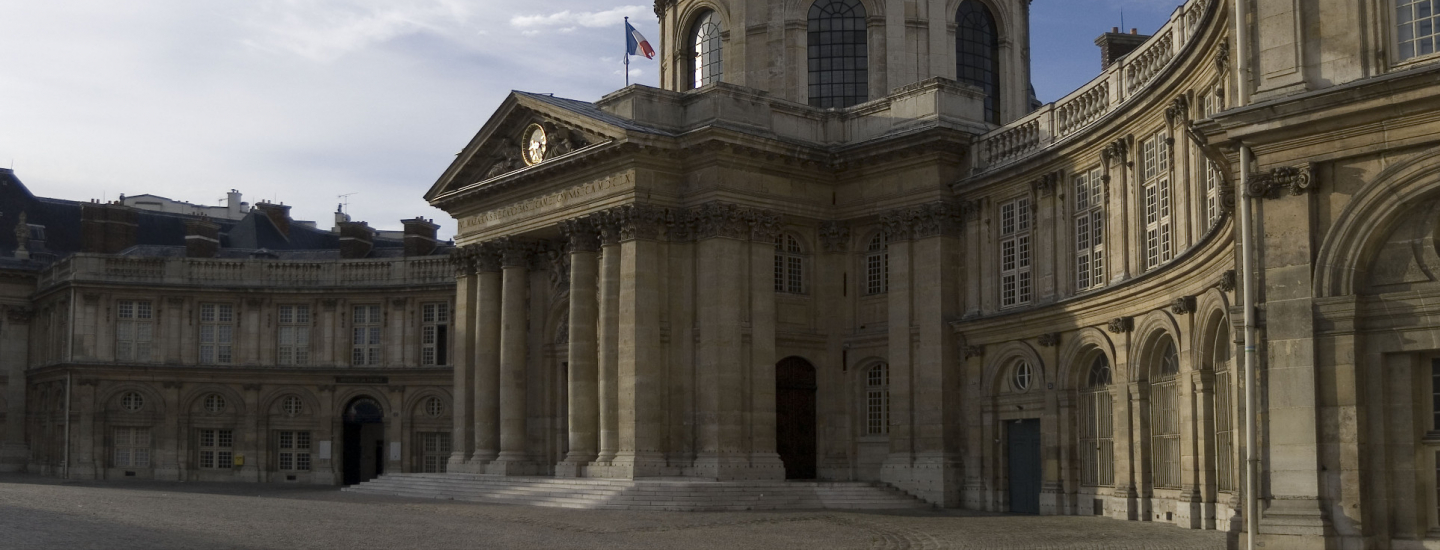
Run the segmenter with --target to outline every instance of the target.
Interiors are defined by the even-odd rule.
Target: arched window
[[[1178,354],[1172,339],[1166,337],[1154,359],[1155,363],[1151,367],[1150,392],[1152,455],[1152,476],[1156,488],[1179,488],[1181,484],[1180,461],[1180,419],[1178,372]]]
[[[693,76],[691,87],[696,88],[719,82],[723,73],[723,64],[720,20],[714,11],[707,11],[697,19],[690,33],[690,69]]]
[[[775,291],[780,293],[797,294],[804,294],[805,290],[804,281],[804,256],[798,240],[794,236],[787,234],[782,234],[776,238],[775,247]]]
[[[1000,124],[999,92],[1000,88],[999,49],[999,34],[995,20],[989,9],[980,0],[965,0],[959,7],[956,18],[958,24],[956,45],[957,57],[957,81],[981,87],[985,94],[985,121]]]
[[[1084,486],[1108,486],[1114,483],[1114,449],[1112,435],[1113,402],[1109,389],[1111,382],[1111,369],[1106,355],[1098,354],[1091,364],[1080,398],[1080,435],[1081,481]]]
[[[868,45],[865,9],[858,0],[818,0],[811,6],[808,17],[808,61],[809,105],[821,108],[844,108],[868,101]]]
[[[888,245],[883,234],[877,233],[868,244],[865,259],[865,295],[874,295],[888,292]]]
[[[890,397],[889,393],[888,364],[880,363],[869,368],[866,377],[866,408],[867,414],[866,435],[888,435]]]
[[[1232,407],[1234,394],[1232,378],[1230,343],[1225,327],[1229,324],[1222,320],[1216,332],[1212,357],[1215,374],[1214,408],[1216,447],[1216,465],[1218,490],[1224,492],[1232,492],[1236,489],[1235,462],[1235,451]]]
[[[1028,361],[1020,360],[1014,368],[1011,381],[1012,389],[1018,393],[1022,393],[1027,391],[1034,385],[1036,373],[1034,369]]]

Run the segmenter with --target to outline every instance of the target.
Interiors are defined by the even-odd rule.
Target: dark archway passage
[[[1007,421],[1010,511],[1015,513],[1040,514],[1039,496],[1041,492],[1042,476],[1041,453],[1041,428],[1039,419]]]
[[[385,458],[385,438],[384,411],[378,402],[369,397],[360,397],[351,401],[343,416],[343,485],[352,485],[373,479],[384,473]]]
[[[779,361],[776,370],[776,390],[777,452],[784,463],[787,479],[812,479],[816,478],[817,450],[816,436],[817,430],[816,396],[817,388],[815,367],[803,358],[790,357]]]

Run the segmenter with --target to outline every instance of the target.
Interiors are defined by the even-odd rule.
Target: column
[[[698,240],[696,244],[699,342],[697,348],[697,418],[699,443],[695,467],[697,476],[722,480],[742,478],[748,462],[745,452],[749,442],[742,440],[742,398],[744,394],[741,370],[747,358],[742,356],[743,291],[749,278],[743,268],[749,255],[746,240],[749,230],[735,205],[712,203],[698,208],[693,212]],[[770,276],[766,283],[773,295],[773,243],[770,247]]]
[[[749,468],[746,479],[785,480],[785,468],[776,450],[777,425],[776,400],[776,329],[777,317],[774,282],[775,241],[780,231],[779,216],[765,212],[756,212],[752,217],[749,250],[751,344],[750,349],[750,414],[746,415],[750,420]],[[817,274],[812,269],[810,276],[812,287]],[[815,460],[821,459],[818,452]]]
[[[466,247],[456,251],[451,258],[455,265],[457,286],[454,310],[453,382],[453,412],[452,453],[448,460],[447,471],[456,472],[466,471],[465,464],[474,451],[473,402],[473,383],[475,363],[475,317],[473,309],[476,305],[477,280],[475,270],[474,247]]]
[[[568,236],[571,262],[570,269],[568,368],[568,429],[569,451],[563,462],[556,466],[556,475],[560,477],[579,477],[584,474],[582,468],[597,458],[599,433],[598,350],[597,334],[598,302],[598,264],[599,234],[588,220],[571,220],[562,224],[561,229]]]
[[[961,311],[960,281],[960,216],[958,208],[948,203],[933,203],[923,206],[915,227],[914,240],[908,244],[912,322],[917,328],[910,369],[911,414],[914,424],[912,435],[914,456],[911,477],[917,488],[916,495],[927,501],[947,507],[959,506],[963,479],[961,464],[963,423],[960,402],[952,397],[963,393],[953,333],[948,321],[957,317]],[[897,328],[891,325],[892,349]],[[892,361],[892,388],[896,380]],[[891,292],[896,292],[893,271]],[[890,265],[897,265],[893,251]],[[907,326],[905,338],[913,337]],[[903,243],[897,248],[908,248]]]
[[[488,473],[506,475],[526,475],[531,473],[526,444],[527,436],[526,409],[527,345],[528,319],[526,308],[528,289],[528,265],[532,250],[530,243],[516,238],[505,238],[501,244],[503,264],[499,362],[499,397],[500,451],[498,457],[487,468]]]
[[[4,438],[0,442],[0,471],[11,472],[21,471],[25,468],[29,455],[25,439],[26,401],[26,369],[28,362],[29,324],[34,315],[32,310],[15,306],[0,307],[7,316],[0,322],[0,372],[8,377],[5,397],[7,404]]]
[[[621,221],[618,359],[619,445],[612,472],[622,478],[650,477],[665,474],[663,427],[664,362],[659,329],[659,245],[660,211],[645,205],[629,205],[620,210]]]
[[[889,245],[888,330],[887,336],[890,384],[890,431],[889,435],[890,453],[881,468],[881,479],[907,492],[915,493],[918,489],[912,477],[912,464],[914,456],[913,433],[913,403],[916,388],[912,362],[913,349],[911,328],[914,322],[912,315],[912,258],[909,224],[903,221],[896,223],[892,221],[888,229],[891,241]]]
[[[476,290],[475,306],[466,314],[473,315],[475,330],[474,362],[475,370],[473,391],[474,409],[474,452],[470,461],[476,468],[496,459],[500,450],[500,359],[502,280],[500,258],[493,245],[484,245],[476,249]]]
[[[597,329],[598,359],[599,452],[596,463],[609,464],[614,460],[618,449],[619,423],[618,411],[619,309],[621,254],[619,226],[612,219],[597,220],[601,234],[602,251],[598,290],[599,318]]]

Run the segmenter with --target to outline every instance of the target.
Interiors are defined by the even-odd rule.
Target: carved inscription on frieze
[[[504,207],[459,219],[458,226],[462,234],[470,230],[481,229],[537,214],[566,208],[574,205],[578,202],[634,188],[634,172],[625,172],[602,179],[585,183],[554,193],[528,199]]]

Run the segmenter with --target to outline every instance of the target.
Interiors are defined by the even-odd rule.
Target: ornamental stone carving
[[[626,241],[639,239],[648,240],[658,239],[665,217],[665,211],[652,205],[642,204],[629,204],[610,210],[618,222],[621,241]]]
[[[1170,305],[1171,312],[1177,315],[1189,314],[1195,312],[1196,308],[1196,299],[1193,295],[1176,298]]]
[[[1128,136],[1114,141],[1107,145],[1102,151],[1102,162],[1108,166],[1112,161],[1117,159],[1128,166],[1130,164],[1128,160],[1129,145],[1128,144]]]
[[[1048,195],[1053,194],[1063,179],[1063,171],[1055,171],[1041,175],[1037,180],[1031,182],[1032,192],[1039,196]]]
[[[830,253],[842,253],[846,251],[851,237],[851,231],[848,225],[838,222],[832,221],[822,222],[819,228],[819,237],[825,252]]]
[[[710,202],[689,211],[689,218],[693,224],[695,237],[699,239],[720,238],[745,239],[749,229],[744,210],[736,205],[719,202]]]
[[[1110,320],[1107,326],[1107,332],[1118,334],[1131,332],[1134,327],[1133,317],[1123,316]]]
[[[1182,94],[1173,99],[1166,109],[1165,114],[1168,124],[1173,126],[1180,122],[1187,122],[1190,120],[1189,115],[1189,102],[1187,97]]]
[[[475,245],[473,249],[476,271],[480,273],[496,273],[502,271],[502,255],[500,249],[490,242],[485,244]]]
[[[1276,168],[1267,172],[1251,175],[1247,184],[1246,193],[1248,197],[1274,199],[1279,198],[1282,191],[1288,190],[1290,195],[1297,196],[1312,192],[1318,188],[1315,175],[1315,166],[1312,162],[1299,165]]]
[[[759,242],[772,243],[780,236],[780,215],[773,212],[756,209],[748,209],[746,217],[750,226],[751,239]]]
[[[476,271],[476,254],[473,245],[452,249],[449,255],[449,260],[451,264],[455,269],[457,278],[474,275]]]
[[[1235,270],[1227,270],[1221,275],[1220,279],[1215,286],[1224,292],[1233,292],[1237,287],[1237,274]]]
[[[963,219],[961,205],[952,202],[942,201],[896,210],[882,214],[879,219],[884,231],[890,241],[895,241],[926,238],[936,236],[957,236],[963,231]]]
[[[498,250],[502,267],[508,268],[513,267],[529,267],[530,260],[537,248],[533,241],[516,237],[503,237],[492,241],[493,246]]]
[[[594,252],[599,250],[600,244],[600,232],[593,218],[586,217],[562,221],[559,225],[561,232],[567,239],[570,252]]]
[[[548,260],[547,264],[552,293],[557,296],[569,291],[570,283],[571,250],[559,247],[551,247],[546,250],[544,255]]]
[[[1038,343],[1043,347],[1053,347],[1058,346],[1061,342],[1061,334],[1058,332],[1054,332],[1050,333],[1046,333],[1039,336]]]
[[[10,322],[18,324],[24,324],[28,323],[34,318],[35,311],[31,308],[11,306],[5,308],[7,318]]]
[[[968,359],[976,357],[983,357],[985,350],[983,345],[972,345],[964,347],[964,358],[968,360]]]

